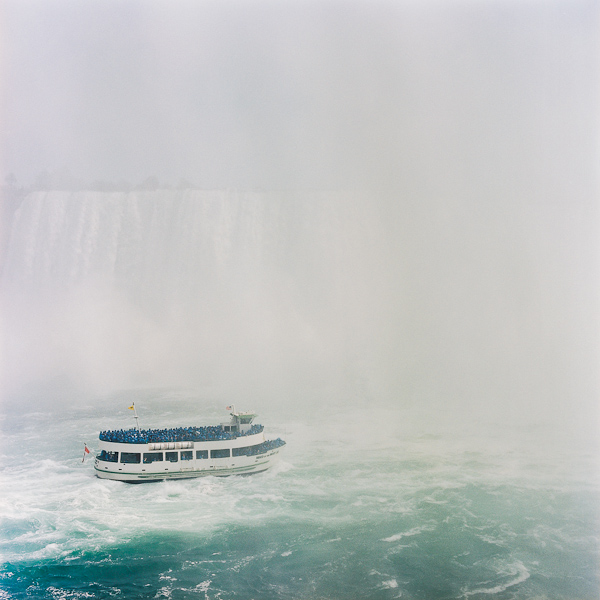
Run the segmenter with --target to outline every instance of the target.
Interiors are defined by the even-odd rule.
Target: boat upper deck
[[[162,429],[149,429],[109,430],[100,432],[99,439],[103,441],[119,443],[144,444],[160,442],[181,442],[186,441],[193,442],[229,440],[260,433],[265,429],[262,425],[254,424],[247,429],[241,431],[237,428],[218,426],[185,427]]]

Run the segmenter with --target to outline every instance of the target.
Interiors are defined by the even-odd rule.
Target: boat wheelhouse
[[[99,436],[99,450],[94,466],[97,477],[135,483],[173,479],[184,479],[211,475],[215,476],[244,475],[261,472],[271,467],[279,459],[279,453],[285,442],[279,438],[272,440],[265,439],[263,426],[252,423],[257,414],[250,412],[236,412],[232,406],[227,409],[231,410],[229,422],[214,426],[184,427],[161,429],[142,429],[138,427],[127,430],[102,431]],[[135,413],[136,423],[139,416]],[[135,411],[134,404],[131,409]]]

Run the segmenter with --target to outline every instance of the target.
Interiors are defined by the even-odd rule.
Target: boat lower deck
[[[206,476],[222,476],[251,474],[263,471],[271,467],[278,460],[279,451],[284,442],[268,441],[257,445],[263,450],[259,453],[233,453],[229,448],[218,448],[210,450],[177,450],[165,452],[145,452],[135,453],[104,448],[95,460],[96,475],[101,478],[132,482],[137,482],[195,478]]]
[[[201,469],[196,469],[171,471],[136,473],[119,470],[119,471],[102,470],[101,468],[96,467],[96,475],[100,478],[111,479],[131,483],[140,483],[156,481],[189,479],[210,476],[224,477],[234,475],[249,475],[262,472],[270,468],[274,463],[273,457],[271,456],[266,459],[252,465],[224,467],[212,467]]]

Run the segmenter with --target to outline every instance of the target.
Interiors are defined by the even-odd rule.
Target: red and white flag
[[[85,455],[90,453],[90,451],[86,444],[84,442],[84,452],[82,460],[82,462],[84,462],[86,457],[87,456]]]

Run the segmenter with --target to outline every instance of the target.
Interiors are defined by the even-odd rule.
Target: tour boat
[[[272,440],[265,439],[263,426],[252,423],[257,414],[250,412],[236,412],[234,407],[226,407],[230,411],[230,422],[214,426],[186,427],[158,429],[140,429],[139,424],[132,429],[103,431],[99,434],[99,449],[94,466],[97,477],[133,483],[192,478],[211,475],[215,476],[242,475],[258,473],[270,468],[278,460],[280,451],[286,443],[279,438]],[[135,420],[139,423],[134,404],[129,408],[134,410]]]

